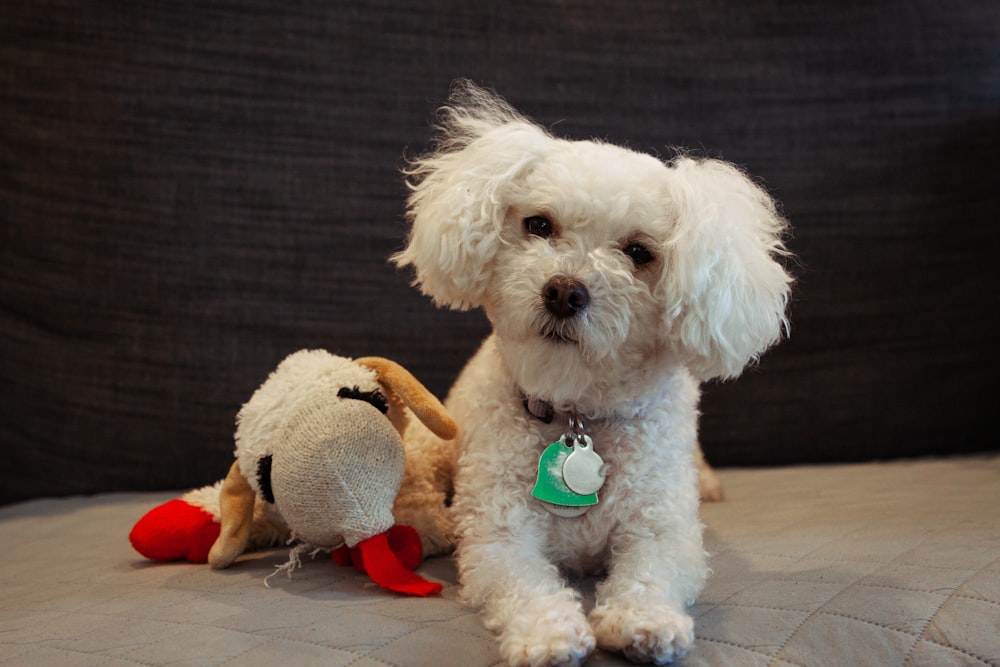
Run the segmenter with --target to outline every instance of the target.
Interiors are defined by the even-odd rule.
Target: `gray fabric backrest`
[[[315,346],[350,356],[376,354],[395,358],[441,395],[488,329],[482,314],[439,312],[384,260],[403,244],[403,155],[421,152],[430,135],[429,120],[458,75],[492,87],[562,137],[598,137],[668,156],[676,145],[741,164],[776,196],[795,229],[790,245],[800,258],[791,337],[737,382],[706,387],[702,436],[710,459],[728,465],[884,458],[993,448],[991,386],[997,374],[998,157],[1000,150],[1000,3],[988,1],[839,3],[819,2],[555,2],[260,2],[80,3],[43,0],[0,5],[0,503],[39,495],[194,486],[220,478],[231,462],[233,416],[285,354]]]

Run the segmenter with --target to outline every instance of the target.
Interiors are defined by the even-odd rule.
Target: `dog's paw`
[[[512,667],[576,667],[582,664],[595,648],[595,638],[584,615],[578,610],[549,609],[539,610],[537,614],[522,613],[502,632],[500,648],[502,655]]]
[[[714,469],[706,464],[699,469],[699,487],[701,500],[713,502],[722,501],[724,497],[723,486],[720,478]]]
[[[698,478],[700,493],[701,501],[720,501],[724,499],[723,486],[720,478],[716,472],[707,461],[699,444],[695,451],[695,462],[698,472]]]
[[[597,605],[590,615],[598,645],[603,649],[622,652],[629,660],[639,663],[667,664],[684,656],[694,640],[693,621],[689,615],[671,606],[657,606],[645,608],[611,605]]]

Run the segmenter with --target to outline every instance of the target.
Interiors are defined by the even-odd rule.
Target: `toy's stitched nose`
[[[574,316],[587,307],[589,303],[589,294],[585,286],[580,281],[564,276],[555,276],[549,280],[543,288],[542,293],[546,309],[555,316],[559,318],[566,318]]]

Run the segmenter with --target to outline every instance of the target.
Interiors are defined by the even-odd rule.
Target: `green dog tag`
[[[576,493],[566,484],[563,471],[566,461],[575,450],[561,439],[546,447],[539,460],[536,482],[531,495],[544,502],[547,510],[559,516],[568,517],[579,516],[598,503],[598,498],[596,492],[585,494]]]

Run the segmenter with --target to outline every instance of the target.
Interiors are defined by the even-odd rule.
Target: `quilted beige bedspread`
[[[682,665],[1000,665],[1000,455],[988,457],[838,466],[722,471],[728,500],[702,509],[713,574],[694,611],[698,641]],[[203,565],[148,563],[131,550],[126,536],[135,519],[170,496],[162,494],[106,495],[83,498],[37,500],[0,509],[0,663],[7,665],[347,665],[366,667],[441,665],[483,666],[499,664],[494,640],[474,611],[460,604],[453,563],[448,558],[426,561],[421,574],[446,584],[439,598],[413,599],[388,594],[351,569],[337,567],[326,557],[307,562],[289,579],[280,574],[266,587],[263,579],[287,559],[283,549],[248,555],[237,567],[216,572]],[[590,665],[626,665],[622,657],[598,652]],[[584,596],[590,596],[591,582],[581,581]]]

